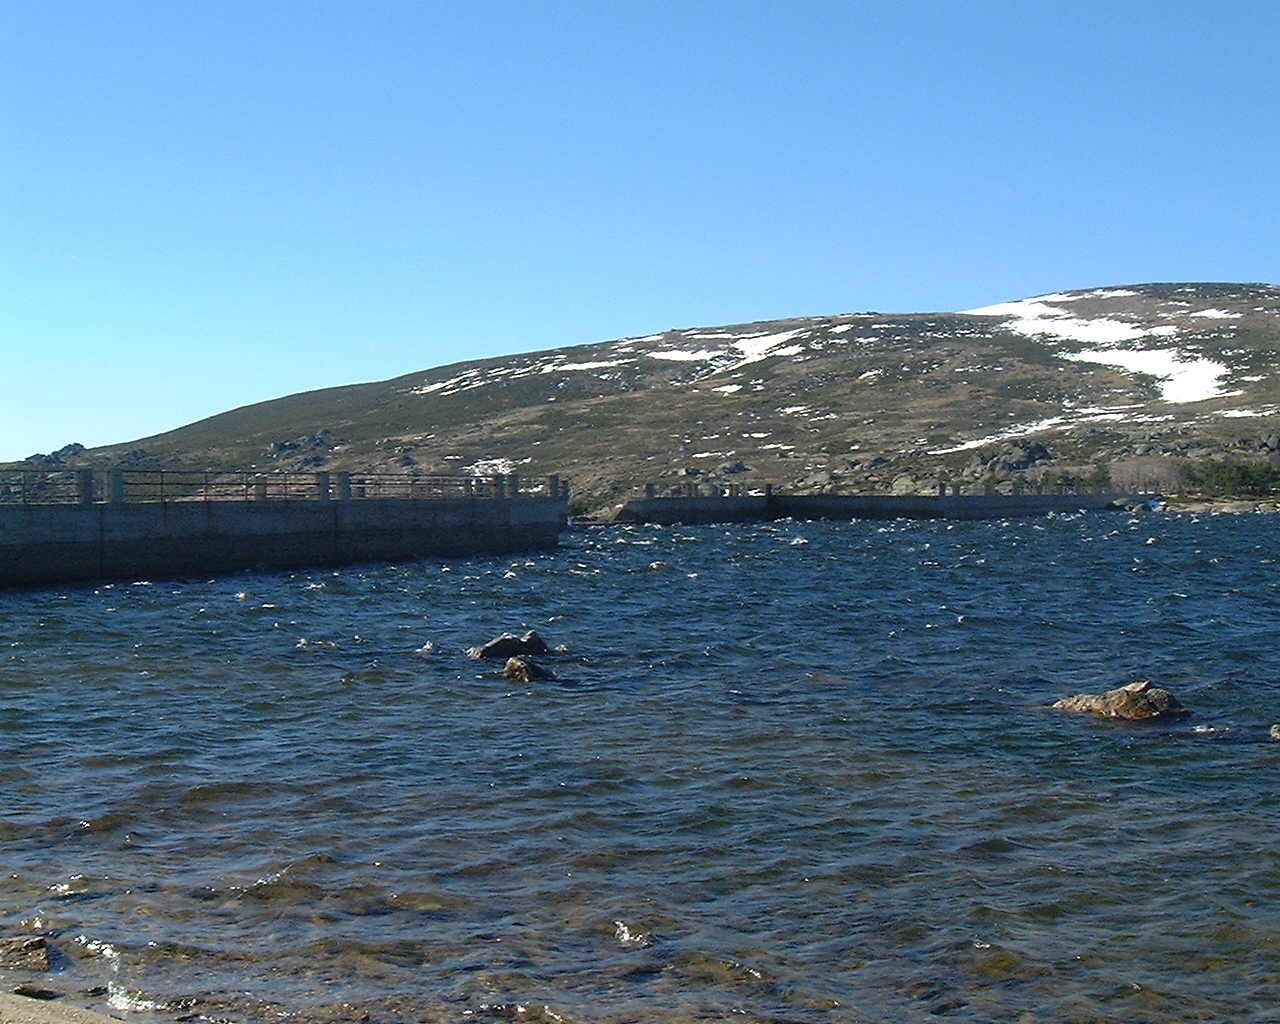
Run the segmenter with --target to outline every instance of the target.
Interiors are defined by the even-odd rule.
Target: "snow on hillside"
[[[1104,289],[1077,294],[1057,293],[965,311],[961,315],[1002,317],[1006,328],[1018,334],[1048,341],[1067,341],[1085,346],[1081,350],[1059,350],[1061,358],[1108,366],[1155,377],[1162,399],[1173,404],[1198,402],[1225,396],[1222,380],[1230,370],[1225,364],[1189,353],[1177,347],[1152,347],[1152,339],[1173,339],[1180,331],[1174,324],[1150,326],[1110,317],[1084,318],[1062,307],[1061,303],[1072,303],[1087,299],[1112,299],[1137,297],[1138,293],[1123,289]],[[1215,309],[1164,314],[1231,320],[1241,315]]]
[[[1190,286],[1170,290],[1116,288],[1054,293],[948,314],[898,316],[866,313],[814,318],[783,331],[778,323],[680,330],[537,354],[512,356],[498,364],[471,366],[446,379],[428,380],[407,390],[412,394],[450,396],[496,383],[549,374],[590,374],[605,384],[606,391],[665,363],[663,378],[672,386],[696,384],[768,359],[808,358],[826,348],[862,348],[868,355],[892,353],[898,345],[949,339],[986,339],[994,326],[1040,342],[1062,360],[1112,367],[1154,379],[1160,399],[1169,405],[1184,405],[1243,393],[1225,390],[1231,367],[1199,351],[1206,338],[1228,338],[1244,314],[1220,307],[1235,297]],[[1171,418],[1142,404],[1097,406],[1066,400],[1057,414],[1009,426],[1000,432],[935,450],[934,454],[962,451],[1031,434],[1066,431],[1101,423],[1134,424]],[[1239,418],[1274,415],[1272,405],[1250,408],[1208,410],[1199,415]],[[863,385],[875,385],[886,373],[886,366],[871,366],[855,376]],[[744,391],[743,383],[728,381],[708,389],[724,397]],[[1001,366],[977,364],[951,367],[956,373],[999,370]],[[1262,376],[1236,376],[1236,381],[1260,381]],[[920,373],[937,367],[915,364]],[[752,390],[765,390],[757,380]]]

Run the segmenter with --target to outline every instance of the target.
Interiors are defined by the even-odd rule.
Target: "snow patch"
[[[1106,318],[1089,320],[1075,317],[1048,302],[1070,297],[1054,294],[965,311],[965,315],[999,316],[1008,318],[1007,328],[1028,337],[1050,337],[1091,346],[1080,352],[1059,352],[1063,359],[1112,366],[1126,371],[1146,374],[1157,378],[1162,399],[1171,403],[1197,402],[1222,396],[1222,380],[1229,368],[1213,360],[1186,356],[1177,349],[1146,349],[1118,348],[1123,343],[1133,343],[1144,339],[1172,337],[1178,329],[1171,325],[1152,327]],[[1120,290],[1109,290],[1105,295],[1116,296]],[[1207,311],[1215,315],[1223,311]]]
[[[532,461],[532,457],[527,457],[519,461],[500,457],[479,460],[471,465],[463,468],[463,472],[471,476],[481,477],[512,473],[518,465],[525,464]]]
[[[1047,295],[963,311],[959,315],[1001,316],[1011,319],[1009,329],[1027,336],[1047,336],[1089,344],[1113,345],[1150,336],[1172,336],[1178,328],[1170,326],[1147,328],[1128,322],[1105,318],[1085,319],[1074,316],[1047,301],[1075,300],[1082,297],[1056,293]]]
[[[732,394],[742,390],[743,386],[740,384],[729,384],[709,389],[715,392],[726,394]]]
[[[1225,320],[1241,318],[1242,314],[1237,312],[1230,312],[1213,308],[1189,313],[1188,315],[1194,317]]]
[[[1027,424],[1018,425],[998,433],[950,447],[932,450],[929,454],[940,455],[957,453],[983,447],[1017,437],[1026,436],[1055,428],[1064,422],[1064,417],[1053,417]]]
[[[646,354],[651,358],[668,361],[683,362],[700,362],[707,361],[727,355],[724,351],[701,350],[694,352],[676,349],[663,349],[661,350],[652,350]]]
[[[1175,349],[1132,350],[1114,349],[1103,349],[1073,353],[1060,353],[1063,359],[1111,366],[1156,377],[1160,382],[1158,386],[1163,400],[1172,403],[1184,403],[1197,402],[1222,396],[1222,379],[1229,371],[1225,364],[1202,358],[1186,358]]]
[[[732,346],[742,353],[744,357],[739,365],[743,365],[762,360],[772,355],[796,355],[803,349],[798,346],[790,346],[784,349],[778,347],[803,332],[801,329],[775,334],[769,334],[737,339]]]
[[[1009,318],[1008,329],[1028,337],[1046,336],[1085,344],[1110,346],[1138,340],[1148,336],[1171,336],[1178,328],[1171,326],[1148,328],[1122,321],[1104,318],[1090,320],[1071,316],[1066,311],[1042,301],[1055,295],[1040,298],[1021,300],[965,311],[961,315],[999,316]]]
[[[1269,405],[1256,410],[1250,409],[1234,409],[1218,411],[1214,415],[1225,418],[1256,418],[1272,416],[1280,412],[1280,407],[1273,405]]]
[[[1086,298],[1112,298],[1137,297],[1139,293],[1131,290],[1121,289],[1110,289],[1102,288],[1074,295],[1060,293],[1052,297],[1060,301],[1074,301]]]
[[[592,361],[577,363],[554,363],[541,366],[540,372],[544,374],[563,371],[585,371],[615,367],[624,365],[634,362],[634,358],[609,360]]]

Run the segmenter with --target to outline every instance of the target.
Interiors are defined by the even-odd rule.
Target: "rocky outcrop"
[[[45,971],[50,970],[49,953],[45,938],[41,936],[25,936],[0,940],[0,968]]]
[[[1173,717],[1190,714],[1167,690],[1153,686],[1149,680],[1129,684],[1101,694],[1080,694],[1057,701],[1051,706],[1056,709],[1088,713],[1107,718],[1130,720],[1146,720],[1163,717]]]
[[[82,444],[73,443],[49,454],[37,453],[27,457],[24,461],[33,467],[48,468],[57,468],[77,461],[84,455],[87,449]]]
[[[468,649],[468,656],[474,658],[510,658],[518,656],[544,656],[554,653],[535,631],[531,630],[521,636],[510,633],[504,633],[481,646]]]
[[[552,679],[556,678],[553,672],[527,657],[515,656],[507,660],[503,674],[505,678],[527,683],[535,680]]]
[[[1054,461],[1053,453],[1043,443],[1030,441],[1021,441],[1007,446],[995,455],[985,454],[976,454],[971,457],[965,475],[971,478],[991,475],[1001,480],[1008,479],[1018,474]]]

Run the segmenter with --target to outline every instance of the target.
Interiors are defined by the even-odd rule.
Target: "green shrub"
[[[1280,471],[1261,461],[1232,459],[1204,460],[1187,466],[1187,479],[1191,488],[1213,496],[1237,495],[1262,496],[1280,492]]]

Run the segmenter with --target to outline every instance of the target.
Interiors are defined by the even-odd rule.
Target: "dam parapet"
[[[568,522],[568,481],[554,476],[531,482],[511,473],[480,478],[337,472],[260,474],[235,472],[116,469],[103,472],[86,469],[0,475],[0,587],[126,579],[130,580],[205,576],[257,569],[311,568],[368,562],[554,549]]]

